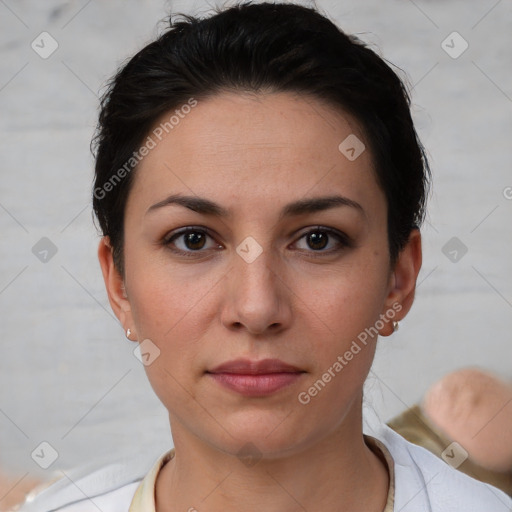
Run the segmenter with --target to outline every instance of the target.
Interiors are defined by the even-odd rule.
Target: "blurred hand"
[[[42,482],[26,476],[24,478],[23,475],[18,476],[6,475],[0,472],[0,512],[6,512],[13,509],[14,506],[22,503],[25,499],[26,494]]]
[[[466,368],[448,374],[430,388],[425,395],[422,408],[427,418],[450,438],[458,442],[469,453],[469,458],[486,469],[503,472],[512,471],[512,384],[503,381],[491,374],[475,368]]]

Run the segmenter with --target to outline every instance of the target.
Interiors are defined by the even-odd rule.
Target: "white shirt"
[[[407,441],[386,425],[382,425],[372,436],[365,435],[365,439],[380,448],[386,460],[391,478],[387,504],[384,512],[512,512],[512,499],[499,489],[474,479],[453,468],[427,450]],[[104,512],[155,512],[155,483],[159,470],[174,454],[174,449],[165,453],[155,461],[149,471],[140,467],[140,462],[129,464],[111,464],[87,475],[72,477],[73,483],[68,477],[64,477],[35,496],[30,497],[19,510],[23,512],[90,512],[100,510]]]

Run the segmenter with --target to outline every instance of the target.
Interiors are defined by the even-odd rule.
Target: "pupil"
[[[308,243],[312,249],[323,249],[327,244],[327,237],[325,233],[316,232],[312,233],[308,236]]]
[[[190,249],[199,249],[203,247],[204,243],[204,238],[203,234],[199,233],[187,233],[185,242],[187,247]],[[199,247],[196,246],[196,244],[199,244]]]

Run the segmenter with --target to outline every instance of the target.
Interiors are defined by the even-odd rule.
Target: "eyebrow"
[[[353,208],[366,217],[365,209],[357,202],[344,196],[336,195],[322,197],[302,199],[288,204],[281,210],[280,216],[280,220],[286,217],[295,216],[322,211],[338,207],[345,206]],[[185,196],[177,194],[173,194],[161,201],[149,207],[146,214],[167,206],[174,205],[178,205],[201,214],[222,218],[226,218],[230,217],[230,211],[218,204],[208,199],[195,196]]]

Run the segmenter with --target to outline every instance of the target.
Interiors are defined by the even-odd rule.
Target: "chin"
[[[223,450],[237,456],[240,450],[253,452],[268,459],[274,459],[290,455],[299,451],[306,446],[314,443],[314,439],[321,436],[315,435],[313,426],[304,421],[298,421],[298,416],[287,412],[279,414],[271,410],[263,412],[252,411],[248,413],[235,413],[232,418],[225,417],[223,425],[232,436],[222,436],[226,444]]]

